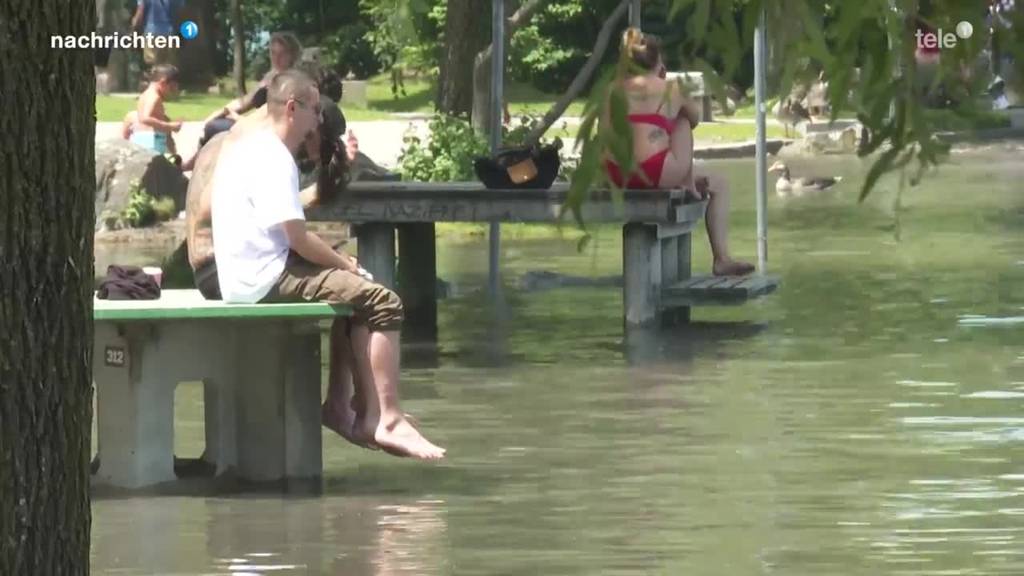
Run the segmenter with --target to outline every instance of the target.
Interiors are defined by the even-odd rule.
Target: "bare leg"
[[[693,165],[693,148],[694,144],[691,126],[688,120],[684,115],[677,119],[674,130],[670,137],[670,153],[666,156],[660,180],[658,184],[660,188],[684,188],[691,192],[696,192],[694,180]]]
[[[713,257],[713,275],[742,275],[751,273],[754,269],[753,265],[745,262],[734,261],[729,253],[728,244],[729,188],[725,178],[715,173],[697,174],[698,179],[702,177],[707,178],[710,197],[705,217],[707,231]]]
[[[347,319],[337,319],[332,324],[330,340],[329,379],[327,394],[322,409],[322,421],[323,425],[353,443],[362,446],[367,446],[367,439],[359,436],[356,425],[357,413],[355,406],[356,392],[354,383],[357,373],[351,342],[347,334],[348,323]]]
[[[741,275],[751,273],[755,267],[748,263],[733,261],[729,253],[728,242],[729,189],[725,179],[719,175],[698,173],[693,164],[693,136],[689,121],[683,116],[678,119],[671,138],[671,149],[666,158],[659,185],[664,188],[685,188],[697,198],[703,198],[706,193],[709,200],[705,220],[713,257],[713,274],[718,275]]]
[[[194,170],[195,161],[198,155],[198,151],[193,153],[189,158],[182,163],[181,170],[184,172],[188,172]]]
[[[399,331],[370,331],[368,346],[356,348],[358,370],[362,376],[361,382],[372,381],[372,390],[366,394],[366,413],[360,424],[364,434],[372,434],[375,443],[382,449],[394,455],[426,459],[442,459],[446,450],[431,443],[422,436],[400,409],[398,391],[400,356]],[[363,372],[362,367],[368,359],[370,372]]]

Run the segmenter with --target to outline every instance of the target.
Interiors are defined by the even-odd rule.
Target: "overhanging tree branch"
[[[607,47],[612,31],[617,23],[625,14],[630,4],[630,0],[622,0],[610,16],[604,22],[596,40],[594,47],[587,61],[577,74],[567,90],[544,116],[539,126],[530,132],[525,141],[525,145],[532,146],[536,144],[540,138],[565,111],[572,101],[580,93],[595,71]]]
[[[528,24],[532,17],[548,0],[529,0],[520,6],[512,16],[508,18],[504,30],[506,40],[519,29]],[[481,67],[490,63],[493,55],[493,38],[492,42],[482,51],[477,56],[475,65],[478,71]]]

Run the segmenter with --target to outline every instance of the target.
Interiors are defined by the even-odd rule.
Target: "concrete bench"
[[[93,483],[121,488],[142,488],[175,480],[173,445],[174,390],[181,381],[201,381],[204,385],[206,451],[204,457],[218,475],[233,470],[241,480],[257,482],[315,479],[322,474],[320,397],[322,321],[352,314],[349,307],[317,303],[243,305],[204,300],[197,290],[163,290],[160,300],[136,301],[94,300],[94,338],[93,376],[97,394],[97,417],[100,464]]]

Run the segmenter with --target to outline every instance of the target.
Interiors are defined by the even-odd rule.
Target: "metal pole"
[[[766,217],[767,203],[766,185],[767,181],[766,115],[765,104],[766,78],[766,15],[763,7],[760,12],[758,24],[755,30],[754,45],[755,98],[756,108],[756,191],[757,213],[757,238],[758,270],[762,273],[766,272],[767,254],[767,221]]]
[[[629,26],[639,29],[641,28],[641,0],[631,0],[629,11]]]
[[[504,42],[504,0],[492,0],[492,42],[491,103],[490,146],[492,155],[496,154],[500,148],[502,143],[503,95],[503,73],[505,57]],[[492,296],[497,296],[500,282],[500,222],[491,222],[489,233],[489,291]]]

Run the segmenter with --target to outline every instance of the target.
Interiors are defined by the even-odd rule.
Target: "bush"
[[[475,132],[468,121],[454,117],[437,114],[429,122],[430,139],[425,143],[420,137],[410,134],[403,138],[405,145],[399,159],[403,180],[425,182],[470,181],[477,180],[472,163],[476,157],[489,155],[490,149],[485,137]],[[521,146],[530,132],[540,125],[542,117],[522,115],[513,120],[511,128],[503,127],[503,147]],[[558,179],[569,180],[578,163],[578,157],[567,157],[564,145],[561,151],[562,158]],[[552,143],[551,139],[541,138],[539,144],[543,146]]]
[[[367,27],[361,22],[340,27],[336,34],[323,39],[322,43],[324,64],[330,67],[338,73],[340,77],[345,78],[350,71],[357,79],[367,79],[378,73],[382,69],[382,64],[375,54],[372,46],[365,38]]]
[[[131,193],[128,203],[122,211],[117,222],[117,228],[136,228],[150,226],[158,222],[172,218],[175,211],[175,205],[173,199],[169,198],[156,199],[143,188],[138,180],[134,180],[130,186]]]
[[[476,133],[468,121],[445,115],[437,114],[429,121],[430,139],[425,143],[416,135],[407,134],[403,139],[405,145],[399,159],[403,180],[428,182],[449,181],[470,181],[476,179],[473,167],[473,158],[490,153],[488,145],[483,136]]]

